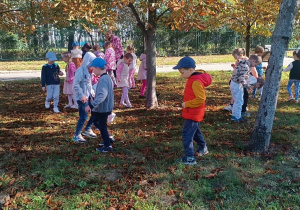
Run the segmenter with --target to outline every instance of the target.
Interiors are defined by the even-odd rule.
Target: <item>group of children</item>
[[[108,152],[113,150],[111,144],[115,139],[107,132],[107,123],[111,116],[114,105],[114,96],[113,91],[114,87],[118,87],[122,88],[122,94],[120,105],[126,107],[132,107],[128,95],[128,88],[135,88],[135,84],[131,77],[134,73],[136,66],[136,56],[132,47],[127,47],[127,53],[114,65],[115,60],[110,57],[113,53],[109,42],[105,43],[106,51],[104,55],[99,52],[99,57],[93,56],[87,51],[82,61],[87,63],[87,65],[81,65],[75,72],[74,70],[76,65],[71,61],[72,52],[63,54],[63,60],[67,63],[66,70],[66,78],[64,86],[64,93],[68,95],[69,102],[68,107],[77,106],[79,111],[79,118],[74,136],[73,141],[80,143],[85,143],[86,141],[80,133],[93,138],[97,137],[91,128],[93,124],[100,130],[103,141],[97,151],[102,152]],[[206,102],[205,88],[210,85],[212,81],[210,75],[203,71],[195,71],[196,65],[194,60],[187,56],[180,60],[173,69],[179,70],[181,77],[187,79],[182,106],[182,117],[185,119],[182,134],[183,144],[186,155],[179,159],[179,162],[191,165],[196,164],[193,140],[198,144],[196,155],[202,156],[208,153],[207,146],[200,128],[200,123],[203,119],[205,111],[205,100]],[[235,122],[245,121],[242,115],[247,109],[248,91],[252,85],[255,88],[261,88],[264,83],[262,76],[262,59],[258,52],[262,47],[256,49],[257,54],[251,55],[248,59],[244,54],[244,50],[240,48],[233,51],[233,56],[237,61],[232,65],[234,69],[232,75],[230,82],[230,88],[232,96],[232,115],[231,119]],[[59,98],[59,76],[63,74],[55,63],[56,57],[53,52],[48,52],[46,56],[48,63],[43,66],[42,73],[42,89],[45,90],[45,83],[47,86],[47,94],[45,107],[49,109],[51,97],[54,101],[54,111],[59,112],[57,107]],[[291,84],[295,83],[295,88],[298,84],[295,101],[298,102],[299,92],[299,82],[300,78],[299,71],[300,67],[299,52],[294,52],[295,61],[291,64],[283,71],[291,71],[288,88],[290,96],[289,100],[293,99],[290,88]],[[146,85],[146,55],[142,54],[140,57],[141,62],[137,78],[143,81],[140,96],[144,98],[144,93]],[[91,112],[91,117],[83,132],[82,131],[84,125],[88,117],[88,112]],[[93,75],[99,79],[93,89],[92,79]],[[73,80],[73,92],[69,92],[69,87]],[[116,76],[112,73],[116,67]],[[99,51],[98,47],[93,50]]]

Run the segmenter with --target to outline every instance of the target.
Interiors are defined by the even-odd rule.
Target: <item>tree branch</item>
[[[157,23],[159,19],[168,11],[169,11],[169,8],[167,9],[156,18]]]
[[[129,3],[128,6],[132,11],[134,16],[135,16],[136,19],[138,23],[137,24],[138,26],[141,30],[144,35],[146,35],[146,33],[145,24],[144,24],[139,16],[139,15],[136,10],[135,6],[131,3]]]
[[[24,11],[20,9],[15,9],[17,10],[12,10],[0,11],[0,15],[6,13],[20,11]]]

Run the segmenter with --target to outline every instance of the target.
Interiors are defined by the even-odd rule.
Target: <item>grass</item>
[[[144,110],[144,100],[139,98],[138,89],[129,93],[134,108],[130,109],[119,108],[118,104],[121,93],[120,89],[115,91],[115,112],[117,116],[114,124],[109,126],[110,133],[115,136],[114,153],[98,154],[95,150],[100,139],[88,139],[87,145],[80,145],[70,142],[75,129],[78,113],[74,110],[63,110],[63,105],[67,103],[67,96],[60,95],[60,115],[44,108],[44,94],[41,90],[39,80],[0,83],[0,131],[0,191],[11,198],[2,208],[7,209],[105,209],[112,207],[119,209],[270,209],[299,209],[300,199],[299,148],[300,150],[299,104],[285,102],[287,97],[286,88],[288,73],[283,74],[269,152],[261,155],[242,152],[248,141],[255,119],[259,101],[250,99],[249,106],[251,116],[248,124],[235,124],[230,121],[230,113],[222,110],[230,100],[228,81],[231,71],[210,72],[213,78],[213,84],[207,88],[207,110],[205,119],[201,124],[201,129],[207,142],[210,154],[197,159],[198,164],[194,166],[185,166],[176,163],[176,159],[184,155],[181,137],[183,123],[180,106],[185,83],[179,76],[177,72],[157,74],[157,90],[160,94],[159,99],[160,108],[149,110]]]
[[[42,60],[40,61],[14,61],[0,62],[1,63],[0,67],[0,71],[24,70],[41,70],[42,66],[47,62]],[[234,62],[232,55],[210,55],[206,56],[190,56],[195,59],[196,63],[215,63],[230,62]],[[156,62],[157,65],[176,65],[180,59],[182,57],[157,57]],[[65,67],[65,62],[61,61],[56,62],[58,63],[60,67]],[[139,64],[139,59],[138,61],[138,66]]]

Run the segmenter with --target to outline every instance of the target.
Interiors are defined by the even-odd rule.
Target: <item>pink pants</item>
[[[135,87],[135,83],[134,79],[135,69],[130,69],[129,72],[129,85],[130,89],[131,87]]]
[[[142,84],[140,92],[141,97],[142,96],[144,96],[147,83],[147,80],[142,80]]]

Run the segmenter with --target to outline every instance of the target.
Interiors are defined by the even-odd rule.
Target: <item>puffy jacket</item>
[[[210,75],[206,73],[194,72],[189,78],[186,85],[184,93],[184,102],[195,99],[195,97],[196,97],[192,88],[192,85],[194,81],[199,81],[203,87],[203,88],[205,92],[205,87],[209,86],[211,84],[212,80]],[[192,108],[184,108],[182,113],[182,117],[186,119],[189,119],[197,122],[201,122],[203,120],[205,112],[205,101],[203,104],[198,107]]]

